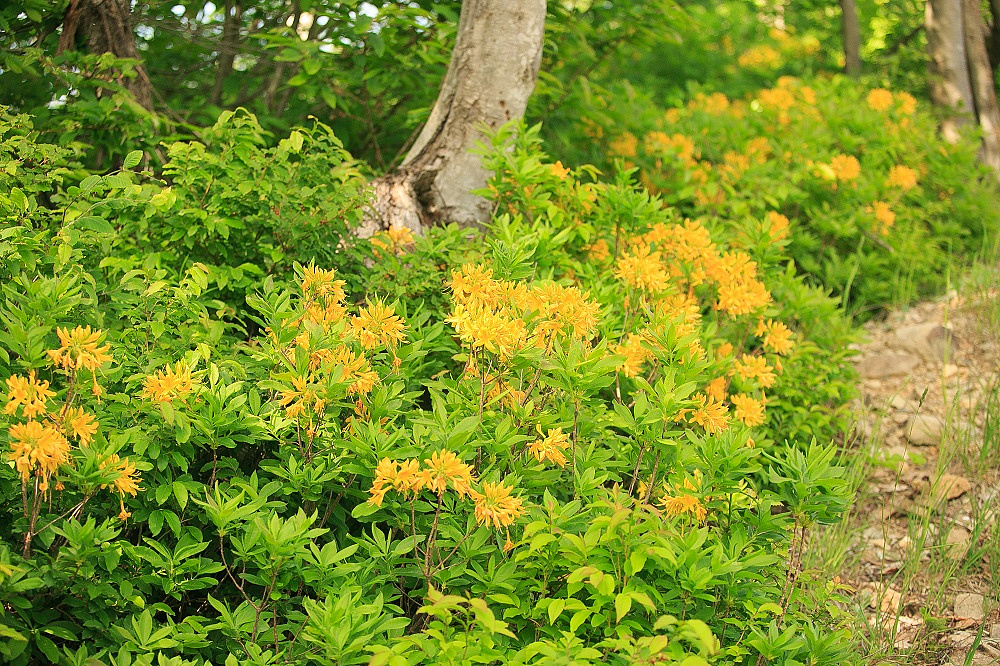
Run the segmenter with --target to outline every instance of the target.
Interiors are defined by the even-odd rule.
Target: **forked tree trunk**
[[[839,0],[842,12],[842,34],[845,59],[845,71],[849,76],[856,77],[861,73],[860,44],[860,29],[857,12],[856,0]]]
[[[469,153],[485,136],[484,131],[494,130],[504,123],[522,117],[538,76],[544,35],[545,0],[463,0],[456,42],[449,67],[436,102],[424,127],[399,168],[373,182],[375,196],[371,213],[359,233],[363,236],[391,226],[404,226],[419,232],[424,225],[453,222],[468,226],[488,221],[491,211],[487,201],[471,191],[485,187],[487,174],[478,156]]]
[[[134,77],[121,76],[119,82],[132,93],[135,99],[140,105],[149,110],[153,108],[153,87],[142,64],[142,59],[138,50],[131,20],[131,4],[129,0],[70,0],[65,16],[57,53],[74,48],[77,36],[82,37],[89,52],[93,54],[111,53],[117,57],[136,60]]]
[[[966,48],[976,118],[982,132],[982,144],[980,152],[980,161],[994,170],[1000,179],[1000,110],[998,106],[994,76],[990,63],[986,43],[988,34],[978,0],[964,0],[965,18]]]
[[[933,102],[945,115],[942,121],[942,134],[944,139],[951,143],[957,142],[962,128],[974,123],[974,101],[969,73],[965,38],[963,0],[927,0],[925,22],[930,60],[931,96]]]

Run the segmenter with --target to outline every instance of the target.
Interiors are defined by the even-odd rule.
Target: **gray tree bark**
[[[976,119],[982,132],[982,143],[979,156],[981,162],[993,169],[1000,180],[1000,110],[998,106],[994,77],[987,49],[988,30],[982,16],[979,0],[964,0],[966,47],[971,85]]]
[[[488,175],[478,156],[470,153],[487,132],[522,116],[537,79],[544,36],[546,0],[463,0],[456,44],[437,100],[424,127],[398,169],[374,181],[374,204],[360,235],[369,235],[381,228],[404,226],[419,233],[425,225],[454,222],[464,225],[482,224],[488,220],[491,212],[488,201],[470,192],[485,186]]]
[[[845,59],[845,71],[849,76],[856,77],[861,73],[860,44],[860,29],[857,12],[856,0],[839,0],[842,12],[842,34]]]
[[[930,60],[931,96],[933,103],[946,114],[942,121],[942,134],[945,140],[951,143],[958,141],[962,128],[974,122],[974,101],[968,67],[964,23],[963,0],[928,0],[926,5],[925,22]]]

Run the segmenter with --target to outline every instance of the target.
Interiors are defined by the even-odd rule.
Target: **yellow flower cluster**
[[[12,425],[9,430],[11,450],[7,457],[14,462],[15,469],[21,474],[22,482],[27,482],[32,475],[36,475],[40,480],[40,490],[47,491],[49,478],[64,464],[69,461],[69,443],[65,436],[55,427],[31,420],[27,422]]]
[[[399,225],[395,225],[386,230],[375,233],[369,241],[376,253],[377,254],[401,255],[405,253],[407,248],[413,245],[415,241],[411,230],[407,227]]]
[[[53,397],[56,393],[48,389],[50,382],[36,379],[35,370],[31,370],[27,378],[17,375],[13,375],[7,378],[6,383],[8,388],[7,397],[8,401],[4,410],[6,414],[15,414],[18,408],[22,408],[23,417],[31,419],[47,411],[47,399]]]
[[[771,238],[775,241],[780,241],[789,237],[790,223],[788,218],[784,215],[775,211],[769,211],[767,215],[767,220],[769,224],[768,231]]]
[[[905,192],[910,190],[917,186],[918,180],[917,174],[915,170],[909,167],[902,165],[895,165],[890,170],[885,182],[886,186],[900,189]]]
[[[699,425],[710,435],[718,434],[728,429],[729,425],[729,412],[725,405],[720,401],[703,393],[698,393],[692,398],[694,409],[681,410],[680,416],[689,422]]]
[[[775,321],[770,318],[766,323],[761,319],[755,331],[755,335],[763,338],[763,347],[778,354],[785,355],[789,354],[795,345],[791,340],[792,332],[784,323]]]
[[[765,421],[765,411],[763,402],[743,393],[730,396],[730,401],[734,407],[734,416],[746,425],[750,427],[762,425]]]
[[[612,154],[622,157],[628,158],[636,156],[639,143],[635,135],[630,132],[626,132],[612,139],[609,145],[609,149]]]
[[[772,70],[778,68],[783,62],[781,55],[777,50],[767,44],[755,46],[741,54],[738,58],[737,62],[741,67],[749,69],[766,70]]]
[[[563,451],[568,448],[570,443],[568,434],[563,433],[561,428],[550,429],[546,436],[528,445],[527,451],[540,462],[547,460],[561,467],[565,465],[567,461]]]
[[[856,157],[849,155],[840,154],[832,157],[829,167],[832,172],[835,179],[841,182],[849,182],[855,180],[860,174],[861,169],[860,164]]]
[[[889,91],[881,88],[877,88],[870,91],[867,97],[867,104],[873,111],[882,112],[888,110],[893,106],[893,94]]]
[[[91,371],[95,371],[106,362],[110,361],[111,357],[109,353],[110,345],[99,346],[102,335],[101,330],[93,331],[89,326],[85,327],[78,326],[71,331],[60,327],[56,330],[61,344],[59,349],[46,351],[54,365],[65,370],[74,371],[83,368]]]
[[[400,317],[396,315],[393,309],[380,300],[375,300],[360,310],[358,315],[351,318],[351,329],[354,335],[365,349],[369,350],[383,346],[394,347],[405,340],[405,325]]]
[[[182,399],[192,392],[198,382],[192,378],[192,369],[183,362],[177,362],[172,368],[169,364],[162,370],[155,372],[144,379],[143,397],[157,404],[167,403]]]
[[[588,339],[594,334],[599,313],[599,304],[589,300],[589,295],[576,288],[550,283],[528,286],[523,283],[493,279],[492,269],[479,265],[468,264],[452,273],[451,288],[455,303],[447,321],[452,324],[462,341],[474,350],[486,350],[507,359],[529,344],[546,349],[556,335],[567,335],[579,339]]]
[[[866,211],[874,216],[876,222],[875,231],[879,234],[884,236],[888,235],[895,222],[896,215],[892,210],[889,203],[881,201],[876,201],[866,207]]]
[[[756,380],[762,388],[770,388],[776,379],[774,372],[774,368],[768,365],[766,359],[762,356],[756,355],[744,354],[734,362],[732,373],[745,381],[751,381]]]
[[[476,481],[472,466],[465,463],[453,452],[445,450],[433,453],[423,464],[413,459],[398,462],[388,458],[382,459],[377,466],[369,500],[374,506],[381,506],[388,491],[393,490],[405,495],[409,493],[415,496],[426,488],[440,497],[450,488],[461,498],[468,497],[473,500],[475,517],[479,524],[498,528],[510,526],[524,512],[522,500],[512,495],[512,488],[501,483],[483,482],[481,493],[472,486]]]
[[[112,483],[102,487],[119,492],[120,510],[118,517],[123,522],[132,515],[124,508],[124,495],[136,496],[139,491],[144,490],[139,485],[141,478],[134,464],[127,458],[122,459],[117,454],[113,454],[102,463],[100,468],[116,472],[117,475]]]
[[[683,485],[672,489],[667,485],[667,492],[660,502],[666,514],[673,517],[690,514],[699,522],[704,521],[707,517],[707,510],[697,495],[698,489],[689,479],[685,479]]]
[[[699,157],[694,141],[690,138],[682,134],[675,134],[671,136],[661,131],[650,131],[644,138],[644,147],[647,154],[658,157],[673,155],[689,168],[695,166]]]

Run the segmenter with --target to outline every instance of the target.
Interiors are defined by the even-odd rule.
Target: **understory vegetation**
[[[904,89],[780,64],[824,59],[817,42],[776,30],[729,50],[733,64],[696,90],[665,93],[664,81],[613,82],[570,93],[543,78],[540,102],[564,100],[543,124],[508,125],[481,147],[494,216],[484,230],[439,226],[417,237],[402,227],[358,238],[372,168],[347,151],[336,130],[318,120],[287,127],[244,108],[226,111],[188,135],[129,134],[130,148],[95,170],[96,148],[107,137],[84,132],[78,119],[112,98],[82,98],[65,133],[56,133],[52,113],[0,106],[0,659],[7,663],[132,664],[843,664],[863,661],[842,586],[820,569],[801,566],[810,530],[838,522],[854,497],[842,460],[855,377],[849,361],[859,321],[944,289],[950,272],[994,239],[1000,219],[995,183],[977,163],[975,138],[944,145],[927,103]]]

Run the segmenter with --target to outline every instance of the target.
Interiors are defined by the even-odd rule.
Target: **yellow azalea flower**
[[[609,149],[612,155],[628,158],[637,156],[638,139],[630,132],[626,132],[610,142]]]
[[[570,446],[570,442],[568,434],[563,433],[561,428],[550,429],[545,438],[537,440],[527,446],[527,451],[539,461],[547,460],[561,467],[566,465],[566,458],[563,451]]]
[[[524,513],[522,500],[511,495],[513,488],[500,483],[484,482],[483,487],[483,494],[475,493],[473,497],[475,504],[474,515],[479,524],[498,529],[512,525],[516,519]]]
[[[113,454],[100,465],[102,469],[110,468],[118,473],[118,477],[112,482],[113,483],[102,487],[107,488],[113,487],[120,495],[128,494],[132,496],[136,496],[138,491],[143,489],[138,485],[142,480],[134,464],[130,462],[128,458],[120,458],[117,454]]]
[[[460,497],[472,494],[472,483],[474,479],[472,473],[472,467],[465,463],[453,452],[443,449],[432,454],[430,459],[425,461],[424,484],[427,488],[441,496],[448,486],[452,487]]]
[[[610,257],[610,249],[607,242],[603,239],[599,239],[586,248],[589,256],[593,261],[602,262]]]
[[[625,356],[625,360],[621,364],[618,369],[628,377],[636,377],[642,370],[642,365],[653,356],[651,352],[643,346],[642,337],[633,333],[630,333],[625,344],[617,345],[611,349],[613,354]]]
[[[160,404],[182,399],[194,390],[198,382],[192,378],[192,369],[182,362],[178,362],[172,367],[168,365],[162,370],[155,372],[144,379],[143,397],[151,402]]]
[[[905,192],[916,187],[918,180],[917,174],[915,170],[909,167],[902,165],[895,165],[890,170],[885,182],[885,186],[898,188]]]
[[[867,105],[873,110],[879,112],[885,111],[893,106],[893,94],[889,91],[881,88],[877,88],[870,91],[867,97]]]
[[[622,253],[615,265],[614,275],[628,286],[640,289],[651,293],[656,293],[665,289],[668,284],[669,277],[660,260],[660,252],[651,250],[648,244],[641,244],[631,252]]]
[[[308,377],[295,376],[291,378],[292,388],[280,391],[278,396],[279,404],[285,408],[286,416],[295,419],[306,414],[310,410],[320,414],[325,406],[325,401],[318,397],[318,392],[311,385]]]
[[[109,353],[110,345],[99,346],[103,333],[99,330],[91,330],[90,326],[84,327],[78,326],[71,331],[60,327],[56,329],[61,345],[59,349],[46,351],[54,365],[69,371],[74,371],[82,368],[93,371],[112,359]]]
[[[702,503],[700,498],[690,492],[685,492],[680,489],[668,489],[669,493],[660,500],[666,514],[673,517],[680,516],[686,513],[691,514],[699,523],[707,518],[707,510]],[[695,486],[685,479],[684,490],[696,491]]]
[[[17,375],[12,375],[6,379],[7,389],[7,403],[4,409],[5,414],[15,414],[20,405],[25,417],[30,419],[46,412],[46,405],[48,398],[55,396],[55,392],[49,390],[49,381],[37,380],[34,370],[30,370],[28,378]]]
[[[740,358],[734,362],[732,373],[738,376],[745,381],[756,379],[762,388],[768,388],[772,386],[776,378],[772,367],[767,365],[766,360],[763,356],[755,356],[748,354],[743,354]]]
[[[398,463],[388,458],[383,458],[378,463],[375,470],[375,478],[372,486],[369,491],[370,497],[369,502],[376,506],[381,506],[386,494],[393,486],[393,482],[397,475],[399,467]]]
[[[782,240],[788,237],[790,224],[789,220],[786,216],[774,211],[769,211],[767,217],[769,224],[769,234],[772,239],[776,241]]]
[[[729,428],[728,415],[728,409],[721,402],[703,393],[698,393],[692,398],[695,408],[685,411],[690,414],[685,417],[688,421],[702,426],[708,435],[715,435]]]
[[[877,223],[876,232],[884,236],[888,234],[895,221],[896,216],[888,203],[880,201],[876,201],[866,207],[866,211],[874,216]]]
[[[550,172],[557,178],[562,179],[566,179],[570,172],[570,170],[562,165],[561,161],[558,161],[554,164],[549,165]]]
[[[68,461],[69,441],[56,429],[33,420],[22,424],[15,424],[9,428],[10,445],[11,450],[7,457],[14,462],[15,469],[20,473],[23,481],[27,481],[32,474],[36,474],[47,485],[48,478],[57,471],[59,466]]]
[[[917,105],[917,101],[911,94],[904,92],[896,93],[896,98],[901,114],[909,116],[915,113]]]
[[[717,377],[708,384],[704,392],[710,398],[716,401],[720,402],[724,401],[727,395],[727,381],[725,377]]]
[[[464,264],[461,269],[452,271],[451,290],[454,297],[460,304],[470,304],[474,302],[491,303],[499,294],[500,286],[498,282],[492,278],[492,269],[480,264]]]
[[[365,349],[373,349],[380,346],[388,346],[393,347],[405,340],[405,325],[400,317],[396,315],[393,309],[380,300],[376,300],[360,310],[358,315],[352,318],[352,331]]]
[[[848,182],[856,179],[860,174],[860,163],[854,156],[841,154],[834,157],[831,161],[829,166],[838,181]]]
[[[93,436],[98,431],[98,425],[93,416],[84,412],[83,408],[79,407],[74,407],[63,410],[61,417],[64,430],[68,431],[84,446],[89,445]]]
[[[765,421],[765,412],[763,404],[759,401],[745,394],[736,394],[729,397],[734,407],[734,416],[746,425],[751,427],[762,425]]]
[[[393,225],[387,230],[378,232],[371,237],[369,241],[371,245],[375,247],[377,253],[381,250],[394,255],[401,255],[405,253],[407,247],[411,245],[415,242],[412,232],[409,228],[401,225]]]
[[[772,320],[768,320],[766,324],[761,323],[758,329],[760,331],[755,335],[763,336],[763,346],[773,352],[784,355],[789,354],[795,345],[791,340],[792,332],[784,323]]]
[[[300,285],[303,295],[309,298],[319,298],[337,303],[342,302],[346,296],[344,289],[345,281],[336,279],[335,271],[312,267],[304,267]]]
[[[353,395],[367,395],[380,380],[378,373],[371,369],[368,359],[362,355],[358,355],[345,346],[340,346],[332,352],[331,360],[334,365],[342,366],[343,370],[341,381],[350,382],[346,393]]]

